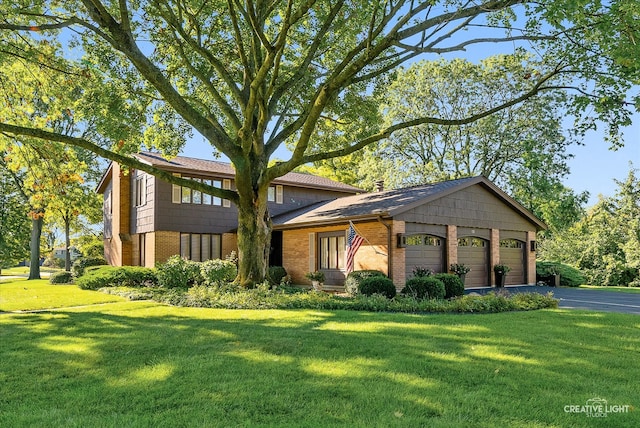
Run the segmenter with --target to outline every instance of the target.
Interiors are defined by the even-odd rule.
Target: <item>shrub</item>
[[[547,261],[538,261],[536,264],[536,275],[540,278],[552,277],[555,273],[560,275],[560,285],[567,287],[577,287],[586,282],[585,276],[577,269],[571,266],[557,262]]]
[[[84,273],[86,268],[90,266],[95,266],[108,265],[104,257],[84,257],[75,261],[72,266],[72,272],[74,277],[77,278],[81,277]]]
[[[163,287],[169,288],[180,287],[189,287],[201,281],[200,267],[198,263],[196,262],[184,259],[178,255],[173,255],[166,262],[158,265],[157,268],[157,274],[158,284]]]
[[[104,253],[104,246],[102,241],[96,241],[82,246],[81,249],[82,254],[86,257],[102,257]]]
[[[394,284],[392,280],[384,276],[371,276],[360,281],[359,288],[359,293],[366,296],[371,296],[375,294],[379,294],[391,299],[396,296],[396,289]]]
[[[464,284],[458,275],[452,274],[441,273],[433,276],[442,282],[444,286],[445,290],[445,298],[448,299],[455,297],[462,296],[464,293]]]
[[[378,276],[382,277],[386,277],[382,272],[375,270],[361,270],[359,271],[354,271],[348,274],[345,283],[345,290],[348,294],[352,295],[356,295],[359,291],[359,286],[361,281],[367,278]]]
[[[412,271],[413,276],[416,277],[425,277],[433,275],[433,270],[432,270],[428,268],[416,266]]]
[[[105,287],[140,287],[154,285],[157,279],[154,269],[136,266],[123,266],[119,267],[111,266],[104,266],[90,271],[76,280],[77,285],[83,289],[96,290]]]
[[[215,259],[213,260],[208,260],[200,263],[200,274],[205,285],[213,285],[222,282],[229,282],[234,280],[237,274],[237,267],[233,262],[219,259]]]
[[[270,279],[272,285],[281,285],[283,278],[287,277],[287,273],[284,267],[280,266],[271,266],[268,270],[268,276]]]
[[[71,272],[63,271],[59,272],[56,272],[51,274],[49,280],[50,284],[68,284],[72,282],[73,277]]]
[[[418,277],[410,278],[406,283],[401,293],[412,296],[418,299],[443,299],[445,295],[445,287],[442,281],[432,276],[425,277]]]

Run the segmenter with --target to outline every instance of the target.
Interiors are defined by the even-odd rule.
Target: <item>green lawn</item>
[[[39,313],[0,315],[0,426],[22,427],[43,426],[88,427],[332,426],[379,427],[395,426],[464,427],[640,427],[640,412],[610,413],[605,418],[590,418],[583,413],[567,413],[564,406],[583,405],[592,398],[606,399],[609,405],[640,406],[636,383],[640,375],[640,316],[563,310],[505,313],[486,315],[419,315],[301,310],[224,310],[169,307],[150,302],[118,302]],[[0,284],[0,296],[15,295],[6,286],[24,283]]]
[[[634,294],[640,294],[640,287],[628,287],[606,286],[597,286],[585,285],[581,285],[580,288],[595,290],[618,292]]]

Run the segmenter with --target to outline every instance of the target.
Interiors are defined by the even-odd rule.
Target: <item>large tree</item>
[[[583,112],[594,102],[601,117],[607,120],[612,134],[629,121],[629,101],[624,98],[630,83],[638,81],[640,55],[637,0],[615,0],[604,5],[597,1],[568,1],[538,2],[518,0],[456,1],[294,1],[142,0],[136,1],[64,0],[55,2],[2,3],[0,56],[11,55],[46,67],[48,73],[74,76],[73,83],[87,88],[94,96],[79,93],[77,98],[92,102],[75,104],[73,114],[91,121],[91,116],[100,118],[102,140],[58,133],[45,124],[26,124],[16,113],[0,118],[0,132],[24,135],[81,146],[127,166],[147,171],[171,182],[190,186],[233,201],[238,207],[239,282],[247,284],[265,278],[271,227],[266,201],[269,183],[300,165],[349,154],[411,126],[430,123],[459,125],[471,122],[549,90],[559,90],[574,87],[572,107]],[[426,55],[469,50],[484,52],[490,43],[520,44],[534,49],[541,58],[539,68],[514,97],[469,117],[450,119],[437,115],[384,125],[367,121],[373,85],[400,65]],[[234,164],[236,190],[216,189],[172,176],[144,165],[128,155],[143,144],[174,154],[179,148],[186,128],[192,128]],[[286,142],[292,149],[291,158],[269,165],[269,159]],[[63,44],[68,55],[62,55],[56,44]],[[331,140],[333,145],[315,144]],[[109,97],[105,87],[115,91]],[[569,83],[559,77],[570,76]]]

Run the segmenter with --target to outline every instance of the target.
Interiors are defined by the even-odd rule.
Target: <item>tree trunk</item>
[[[65,271],[70,272],[71,268],[70,249],[70,216],[65,215],[64,219],[65,227]]]
[[[40,272],[40,241],[43,224],[43,216],[40,215],[40,212],[35,212],[31,221],[32,225],[30,245],[30,263],[29,280],[37,279],[41,279]]]
[[[240,197],[237,203],[238,213],[238,226],[237,237],[239,265],[236,282],[245,287],[250,287],[265,280],[267,273],[268,258],[270,253],[271,233],[272,226],[267,204],[268,184],[259,186],[257,177],[251,177],[251,170],[244,172],[236,165],[236,186]],[[254,167],[254,171],[259,169]]]

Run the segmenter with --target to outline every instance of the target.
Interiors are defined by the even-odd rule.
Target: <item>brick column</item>
[[[531,251],[531,243],[536,240],[536,231],[527,231],[527,239],[525,252],[526,256],[527,264],[527,284],[531,285],[535,285],[536,281],[536,251]]]
[[[458,263],[458,250],[457,225],[447,225],[447,234],[446,238],[447,252],[447,257],[446,261],[447,265],[447,269],[452,264]]]
[[[500,263],[500,233],[499,229],[491,229],[491,240],[490,244],[491,248],[490,257],[490,264],[491,284],[494,285],[496,284],[495,274],[493,270],[493,265]]]
[[[405,248],[398,248],[397,241],[397,237],[399,233],[405,233],[405,222],[403,221],[393,220],[391,231],[391,248],[388,250],[391,252],[392,262],[392,271],[390,276],[394,283],[397,289],[402,289],[406,281],[405,270]]]

